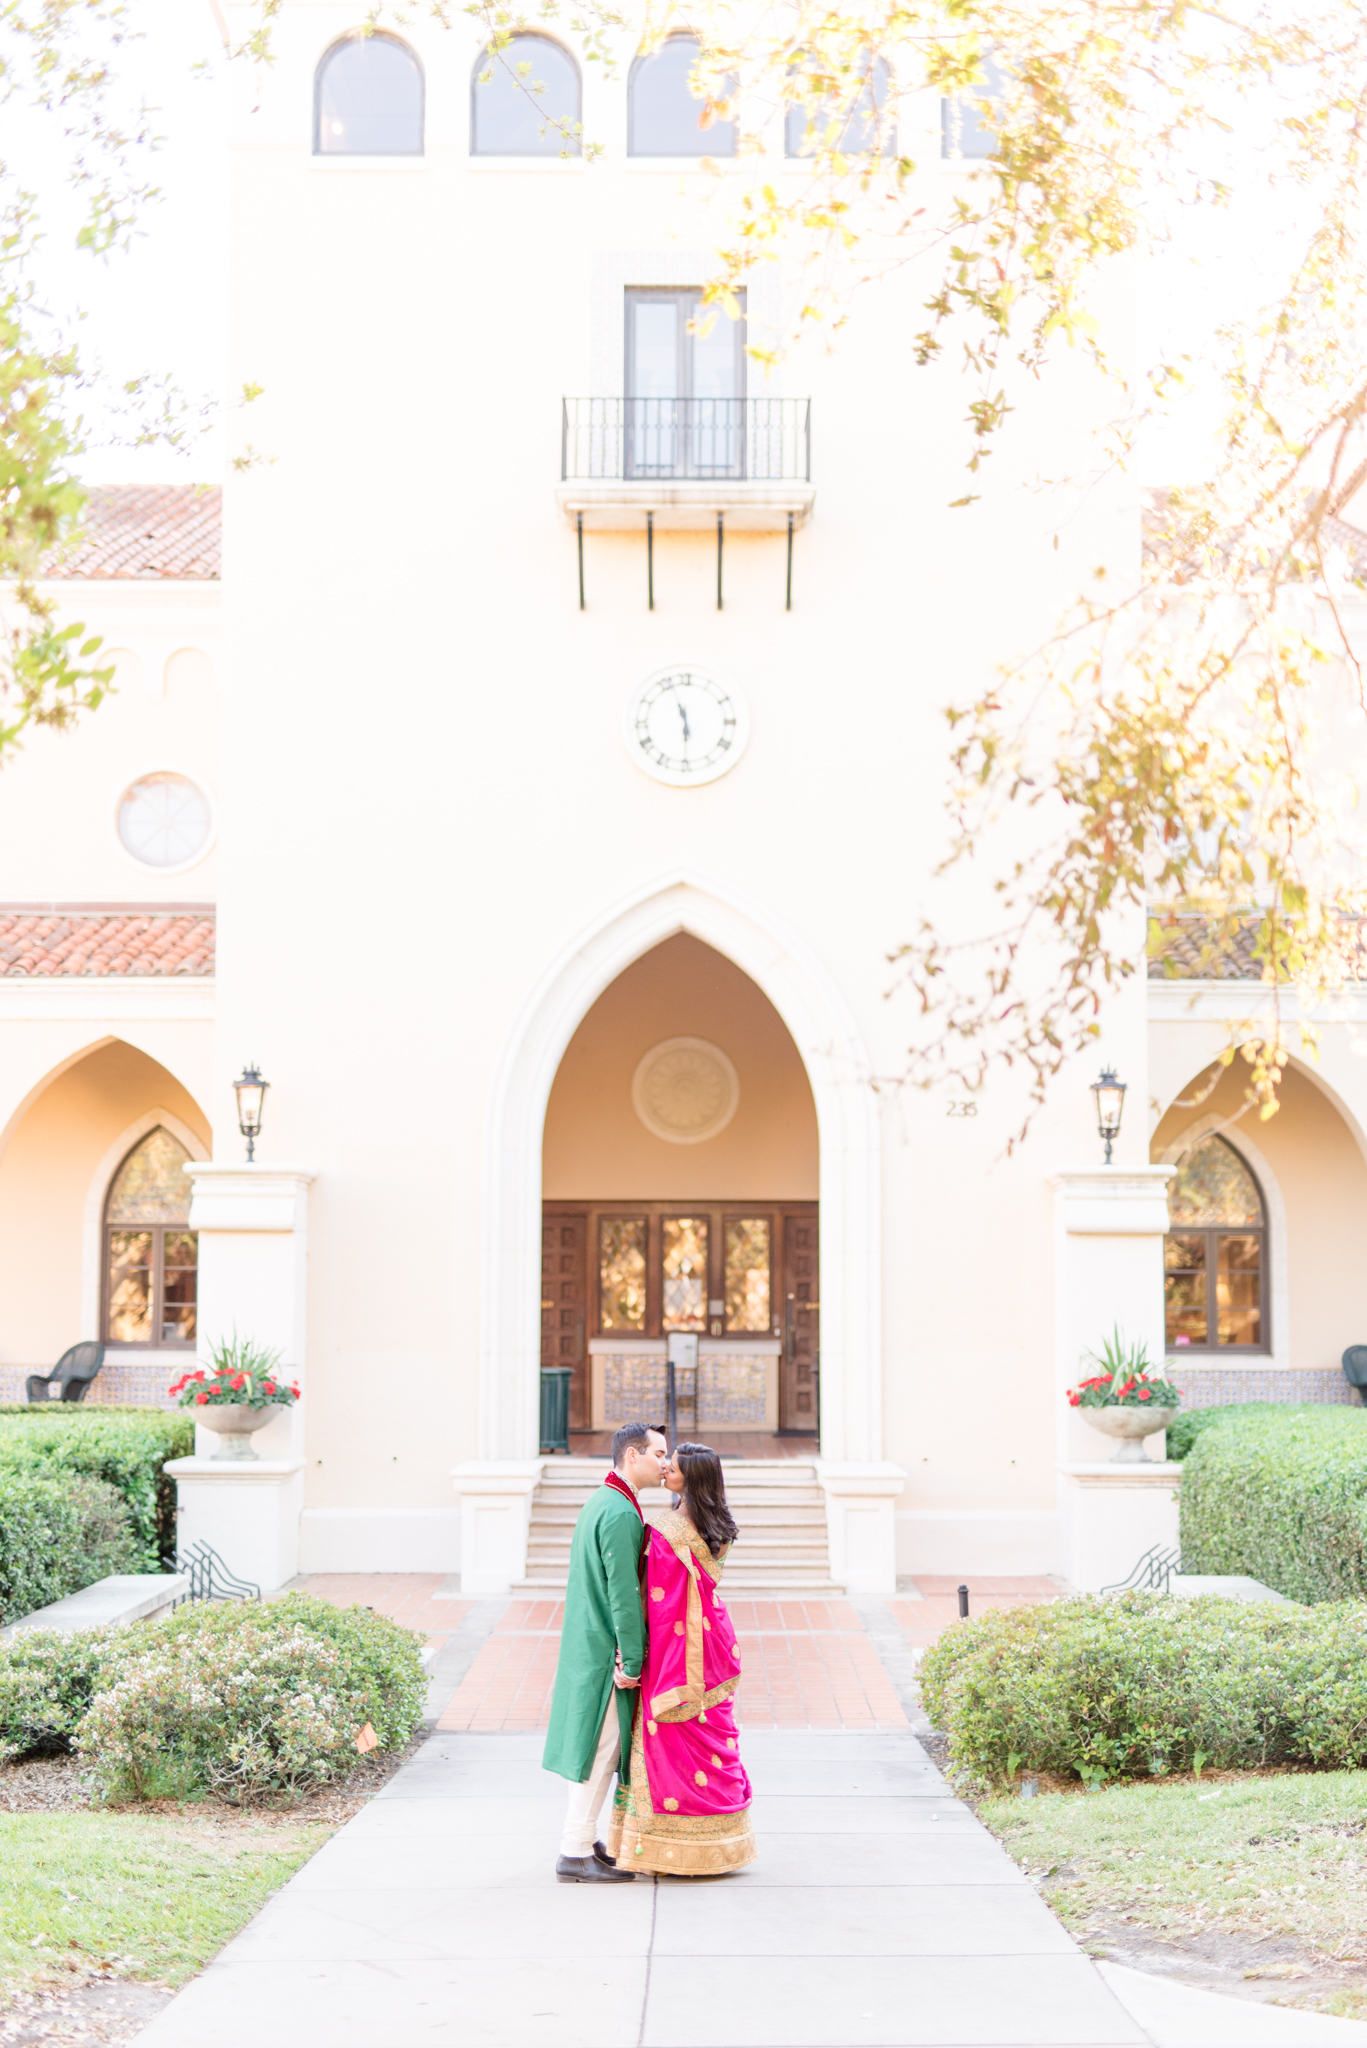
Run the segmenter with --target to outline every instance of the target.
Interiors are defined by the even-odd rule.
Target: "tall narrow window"
[[[662,1327],[664,1331],[705,1332],[707,1325],[709,1219],[705,1217],[666,1217],[663,1221],[663,1304]]]
[[[321,60],[316,73],[314,155],[423,155],[424,146],[424,86],[422,69],[414,52],[398,37],[379,31],[348,36],[331,47]]]
[[[1230,1144],[1213,1134],[1198,1142],[1183,1158],[1169,1189],[1170,1230],[1165,1241],[1166,1342],[1169,1350],[1190,1348],[1212,1351],[1266,1351],[1268,1347],[1268,1304],[1266,1300],[1266,1227],[1264,1206],[1254,1174]]]
[[[768,1334],[771,1324],[771,1223],[768,1217],[751,1218],[728,1218],[725,1223],[725,1267],[724,1272],[726,1328],[728,1332]]]
[[[647,1297],[646,1283],[648,1224],[645,1218],[601,1218],[599,1228],[599,1296],[601,1329],[605,1332],[643,1332],[646,1327]]]
[[[894,153],[894,137],[887,132],[891,74],[886,60],[880,57],[870,65],[866,58],[862,68],[865,83],[852,102],[833,99],[813,106],[801,105],[789,107],[785,120],[785,156],[792,158],[815,154],[819,149],[834,149],[845,155],[869,155],[879,150]]]
[[[1001,65],[988,51],[979,58],[981,78],[975,89],[963,95],[945,96],[941,102],[941,156],[947,160],[983,160],[995,155],[997,147],[997,132],[983,117],[984,111],[979,103],[985,100],[999,108],[1004,96],[1004,81]]]
[[[736,154],[736,130],[733,123],[716,121],[704,128],[707,111],[706,100],[694,91],[694,74],[700,52],[698,41],[689,34],[670,35],[657,50],[634,59],[628,81],[628,156],[730,157]]]
[[[471,152],[478,155],[580,156],[581,85],[578,66],[568,52],[545,36],[530,34],[513,37],[501,52],[486,48],[476,64],[472,87]]]
[[[111,1186],[105,1210],[105,1282],[104,1341],[111,1344],[188,1349],[194,1346],[196,1329],[197,1236],[188,1229],[191,1188],[183,1169],[190,1155],[169,1132],[159,1126],[140,1141],[121,1166]]]
[[[719,309],[704,309],[699,288],[632,288],[626,292],[625,384],[626,424],[625,475],[630,478],[737,478],[745,473],[745,324],[743,292],[741,317],[733,320]]]

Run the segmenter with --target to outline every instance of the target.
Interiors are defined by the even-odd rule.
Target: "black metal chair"
[[[66,1350],[51,1373],[28,1375],[26,1383],[28,1404],[45,1404],[54,1398],[52,1391],[54,1384],[59,1388],[58,1398],[65,1403],[77,1403],[83,1401],[90,1385],[101,1369],[105,1348],[101,1341],[84,1341]]]
[[[1345,1377],[1349,1384],[1358,1390],[1363,1405],[1367,1407],[1367,1345],[1354,1345],[1345,1350],[1341,1362]]]

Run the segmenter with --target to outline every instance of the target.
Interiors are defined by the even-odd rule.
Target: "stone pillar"
[[[207,1540],[231,1572],[271,1590],[297,1574],[307,1400],[306,1317],[307,1199],[313,1172],[299,1167],[191,1162],[186,1169],[194,1185],[189,1224],[198,1234],[198,1354],[206,1364],[211,1346],[234,1333],[280,1352],[282,1375],[301,1384],[301,1401],[281,1412],[251,1439],[256,1460],[218,1460],[219,1438],[204,1426],[197,1427],[195,1455],[166,1465],[178,1483],[178,1544]]]
[[[529,1527],[533,1494],[542,1472],[542,1458],[526,1460],[470,1460],[457,1467],[451,1476],[461,1503],[461,1590],[463,1595],[483,1598],[503,1596],[526,1577]]]
[[[896,1540],[894,1503],[905,1487],[906,1474],[902,1467],[886,1461],[859,1462],[818,1459],[814,1463],[826,1501],[831,1576],[851,1594],[885,1598],[896,1593]]]
[[[235,1578],[252,1582],[266,1593],[287,1584],[298,1572],[300,1519],[303,1503],[303,1458],[219,1461],[198,1455],[169,1461],[164,1468],[176,1480],[178,1507],[177,1540],[182,1551],[195,1541],[207,1542]]]
[[[1176,1545],[1174,1478],[1177,1468],[1156,1463],[1151,1469],[1111,1464],[1111,1444],[1065,1401],[1066,1391],[1098,1369],[1089,1360],[1116,1327],[1124,1344],[1144,1343],[1152,1371],[1162,1374],[1164,1357],[1163,1239],[1168,1227],[1166,1190],[1173,1168],[1115,1166],[1064,1170],[1050,1177],[1055,1196],[1056,1455],[1060,1472],[1060,1510],[1064,1533],[1066,1576],[1085,1591],[1125,1578],[1144,1550],[1155,1544]],[[1150,1460],[1164,1460],[1164,1439],[1160,1431],[1143,1443]]]
[[[1179,1493],[1182,1468],[1180,1463],[1117,1464],[1109,1461],[1065,1464],[1060,1467],[1060,1505],[1064,1575],[1079,1592],[1096,1592],[1123,1584],[1146,1551],[1157,1545],[1175,1551],[1179,1541]]]

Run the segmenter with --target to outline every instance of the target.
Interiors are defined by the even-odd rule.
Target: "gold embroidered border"
[[[642,1722],[638,1713],[633,1730],[630,1783],[618,1786],[606,1846],[622,1868],[665,1874],[694,1875],[716,1874],[743,1867],[757,1856],[749,1808],[716,1815],[691,1816],[654,1812],[644,1763]]]

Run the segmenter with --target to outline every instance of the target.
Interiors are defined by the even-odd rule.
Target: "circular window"
[[[155,773],[144,776],[129,786],[120,800],[117,816],[118,837],[125,850],[142,865],[165,870],[187,866],[205,851],[211,834],[211,813],[207,797],[190,779],[174,773]]]

